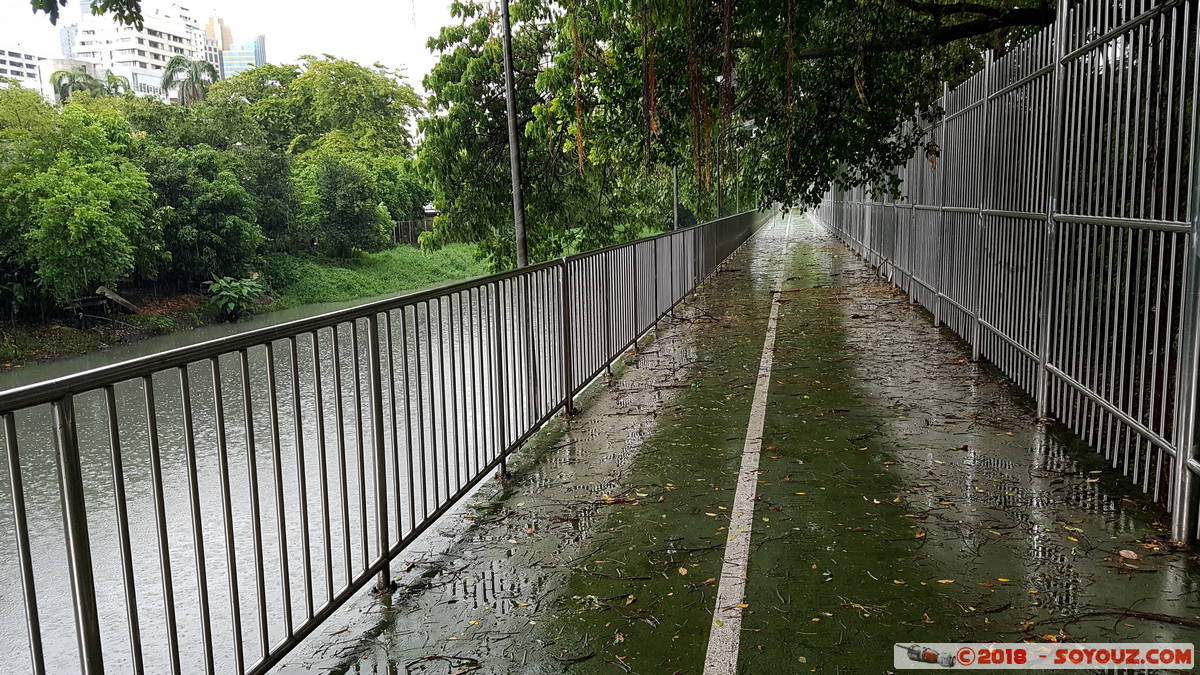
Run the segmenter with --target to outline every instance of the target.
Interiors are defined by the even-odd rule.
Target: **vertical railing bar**
[[[168,534],[166,519],[165,497],[162,481],[160,441],[158,435],[153,380],[152,375],[146,375],[141,378],[143,383],[144,405],[147,422],[147,432],[150,454],[152,493],[159,557],[164,610],[167,634],[167,645],[172,672],[178,674],[180,670],[179,649]]]
[[[396,377],[397,367],[396,358],[396,345],[394,337],[394,316],[391,310],[384,313],[386,329],[385,337],[388,357],[388,376],[389,398],[391,407],[390,416],[392,468],[392,480],[395,494],[391,495],[395,511],[397,540],[404,539],[401,482],[401,468],[399,421],[399,406],[397,400]],[[401,308],[401,317],[403,320],[403,308]],[[407,387],[407,378],[403,380]],[[404,413],[407,416],[407,406]],[[407,417],[405,427],[407,432]],[[390,551],[390,546],[385,552]]]
[[[289,343],[293,412],[293,432],[299,509],[304,591],[306,619],[311,619],[314,613],[314,600],[312,570],[309,510],[309,502],[307,486],[307,471],[304,445],[305,433],[302,410],[299,351],[297,337],[293,336],[287,339]]]
[[[235,545],[228,450],[228,440],[225,426],[224,401],[219,355],[209,358],[213,385],[214,399],[214,416],[220,473],[219,478],[222,503],[222,514],[226,552],[226,559],[230,600],[231,625],[233,633],[234,663],[236,673],[241,673],[245,671],[243,636],[240,609],[240,597],[237,568],[237,554]]]
[[[445,296],[448,310],[446,318],[447,337],[443,338],[443,347],[448,350],[449,359],[449,405],[444,423],[452,437],[452,443],[447,445],[449,453],[451,447],[454,455],[454,482],[453,489],[447,488],[447,496],[455,494],[463,483],[462,476],[462,452],[461,445],[462,437],[459,433],[458,382],[458,370],[456,363],[456,353],[461,343],[458,339],[458,325],[455,321],[455,300],[458,293]],[[447,470],[447,482],[450,482],[450,474]]]
[[[274,342],[269,340],[266,344],[266,370],[268,406],[271,416],[271,436],[272,468],[275,497],[275,506],[280,569],[280,592],[283,606],[284,634],[290,637],[293,633],[293,617],[290,578],[290,566],[285,515],[286,511],[284,499],[283,467],[278,402],[278,388],[275,361]]]
[[[440,406],[434,406],[434,410],[440,412],[440,419],[436,418],[434,434],[440,429],[441,443],[440,449],[442,456],[441,471],[434,470],[433,478],[437,487],[435,509],[441,507],[444,499],[448,498],[453,492],[450,487],[450,443],[451,439],[448,428],[448,422],[451,412],[447,406],[446,347],[446,339],[447,329],[445,323],[446,317],[442,302],[446,296],[438,296],[437,301],[437,364],[437,383],[440,387]],[[433,339],[431,335],[429,341],[432,350]],[[443,487],[445,492],[440,492]]]
[[[1051,169],[1048,175],[1046,217],[1041,269],[1040,305],[1038,311],[1040,332],[1037,351],[1039,359],[1036,399],[1038,418],[1046,417],[1049,374],[1047,367],[1048,349],[1051,337],[1051,286],[1047,281],[1047,272],[1055,263],[1055,248],[1056,216],[1062,180],[1062,164],[1064,125],[1063,57],[1065,53],[1066,21],[1069,2],[1062,2],[1058,4],[1054,33],[1054,96],[1051,123],[1051,140],[1047,145]]]
[[[474,468],[471,475],[478,473],[486,463],[481,454],[482,444],[481,403],[481,381],[485,371],[478,357],[482,351],[481,345],[477,348],[476,341],[481,338],[480,329],[482,318],[482,287],[476,286],[468,292],[469,307],[468,316],[470,328],[471,399],[472,403],[471,414],[471,454],[474,460]]]
[[[320,500],[321,498],[323,556],[326,597],[324,605],[333,601],[334,596],[333,575],[333,542],[329,483],[328,474],[328,453],[325,424],[325,412],[319,330],[311,332],[314,391],[315,417],[317,436]],[[336,359],[334,365],[336,369]]]
[[[572,317],[570,261],[565,258],[560,263],[561,340],[563,352],[562,385],[564,393],[564,413],[569,416],[574,414],[573,397],[574,390],[572,342],[573,342]]]
[[[427,464],[426,460],[424,403],[425,395],[421,359],[421,343],[420,336],[421,328],[420,315],[417,306],[413,306],[413,327],[414,355],[416,375],[417,422],[416,426],[418,439],[416,449],[418,453],[420,469],[421,499],[421,522],[425,520],[429,515],[428,499]],[[429,311],[427,301],[421,304],[425,309],[425,328],[429,326]],[[416,522],[416,515],[415,510],[412,517]]]
[[[249,357],[246,349],[241,349],[238,353],[241,375],[241,382],[248,478],[248,484],[251,512],[251,530],[253,547],[257,613],[261,653],[264,657],[270,650],[266,606],[265,577],[259,487],[255,441],[252,390],[249,367]]]
[[[349,321],[351,332],[351,348],[354,382],[352,399],[355,416],[355,439],[356,459],[359,526],[359,539],[362,564],[361,570],[370,565],[368,527],[367,490],[365,468],[366,459],[365,454],[362,390],[362,381],[358,319]],[[352,579],[358,574],[349,572],[348,579]]]
[[[498,436],[497,453],[501,457],[500,474],[503,479],[507,474],[506,458],[508,416],[506,406],[506,374],[505,369],[504,336],[507,331],[503,325],[505,314],[501,314],[501,290],[505,285],[505,281],[496,281],[493,287],[492,299],[493,303],[493,324],[495,332],[494,342],[492,351],[496,362],[497,385],[495,399],[498,412],[496,430]]]
[[[194,429],[192,419],[192,404],[188,366],[178,367],[181,397],[181,411],[191,520],[192,524],[193,554],[195,563],[201,635],[204,652],[205,673],[211,673],[215,671],[207,580],[207,563],[205,553]],[[106,388],[106,399],[114,412],[111,419],[115,433],[115,400],[111,385]],[[122,546],[128,547],[128,540],[123,536]]]
[[[410,532],[415,530],[417,521],[416,516],[415,483],[413,468],[413,429],[410,381],[411,379],[409,363],[408,336],[408,315],[407,308],[401,308],[400,312],[401,326],[401,345],[403,369],[404,374],[403,378],[405,421],[405,450],[408,487],[409,520]],[[417,307],[413,305],[413,316],[414,332],[417,320]],[[400,522],[402,532],[403,521],[401,517]],[[420,417],[416,426],[420,426]],[[419,376],[419,360],[418,362],[418,378]]]
[[[6,453],[9,477],[10,496],[14,518],[14,529],[21,576],[21,587],[25,613],[28,644],[30,653],[31,671],[35,675],[45,675],[45,666],[35,580],[33,570],[29,533],[14,414],[8,412],[3,414]],[[132,582],[131,561],[127,554],[123,559],[125,587],[131,625],[131,644],[136,672],[141,672],[141,658],[140,639],[136,636],[137,622],[136,601],[131,602]],[[113,418],[115,413],[111,405],[108,412],[110,419],[110,434],[115,425]],[[118,518],[125,508],[122,503],[118,501]],[[110,435],[115,447],[117,435]],[[114,472],[119,463],[114,463]],[[128,542],[127,535],[122,541]]]
[[[347,454],[345,438],[342,377],[340,324],[336,324],[332,327],[333,347],[332,363],[334,374],[334,411],[337,439],[339,494],[343,561],[346,584],[349,585],[354,576],[352,571],[348,485]]]
[[[370,403],[372,407],[372,436],[375,466],[374,470],[375,486],[376,528],[377,550],[380,558],[387,559],[389,550],[386,448],[384,437],[384,414],[379,323],[379,313],[374,312],[368,317],[367,324],[368,330]],[[390,565],[386,565],[380,570],[377,590],[382,591],[390,590],[391,585]]]
[[[1198,533],[1192,529],[1195,481],[1188,463],[1196,456],[1197,418],[1200,395],[1197,380],[1200,376],[1200,286],[1200,205],[1200,112],[1193,101],[1192,108],[1189,173],[1188,217],[1190,222],[1184,253],[1183,283],[1184,287],[1180,301],[1179,342],[1174,409],[1176,417],[1174,422],[1173,437],[1176,452],[1171,479],[1173,504],[1172,527],[1172,538],[1177,541],[1188,541]],[[1200,50],[1195,50],[1196,54],[1193,66],[1193,98],[1200,90]]]
[[[102,673],[104,667],[86,514],[86,505],[74,411],[74,394],[68,393],[52,404],[53,426],[60,485],[63,520],[67,542],[68,566],[82,673]]]

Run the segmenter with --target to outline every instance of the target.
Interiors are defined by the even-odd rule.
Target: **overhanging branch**
[[[860,41],[834,46],[806,48],[796,51],[794,58],[802,60],[811,60],[873,52],[887,52],[904,51],[941,46],[963,39],[987,34],[999,29],[1023,26],[1046,26],[1053,22],[1056,13],[1051,8],[1019,8],[1004,10],[998,15],[966,21],[947,26],[937,27],[925,33],[910,35],[887,41]]]

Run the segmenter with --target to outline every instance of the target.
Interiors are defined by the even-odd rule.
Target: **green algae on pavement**
[[[1053,640],[1192,642],[1200,637],[1194,628],[1120,615],[1131,610],[1197,619],[1196,562],[1164,545],[1160,511],[1122,480],[1099,480],[1102,457],[1039,425],[1027,400],[989,367],[969,363],[970,349],[932,327],[927,315],[873,275],[841,245],[814,230],[798,244],[780,321],[775,375],[769,397],[739,663],[739,671],[889,672],[893,643]],[[1120,557],[1121,550],[1135,552],[1137,562]]]

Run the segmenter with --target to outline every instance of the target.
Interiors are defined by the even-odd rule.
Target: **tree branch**
[[[880,42],[860,41],[837,46],[815,47],[798,50],[793,58],[803,60],[810,60],[872,52],[890,52],[920,49],[945,45],[959,40],[989,33],[998,29],[1021,26],[1046,26],[1053,22],[1055,15],[1054,9],[1034,8],[1007,9],[997,16],[966,21],[948,26],[935,28],[926,33],[905,36],[897,40]]]

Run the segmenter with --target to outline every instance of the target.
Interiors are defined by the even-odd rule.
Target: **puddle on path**
[[[1163,544],[1165,515],[1120,478],[1103,473],[1103,457],[1036,423],[1030,403],[989,366],[969,363],[969,351],[872,274],[851,253],[796,215],[791,260],[783,259],[786,226],[766,227],[723,271],[680,307],[640,355],[625,355],[616,375],[586,394],[579,417],[552,423],[513,463],[514,478],[502,488],[490,482],[438,528],[438,535],[394,563],[402,588],[387,606],[362,599],[337,615],[287,662],[284,671],[435,673],[698,673],[702,670],[729,516],[774,279],[786,265],[787,275],[764,439],[740,656],[740,672],[880,673],[889,668],[894,641],[1023,640],[1048,635],[1094,640],[1200,641],[1195,628],[1120,614],[1136,612],[1200,619],[1196,560]]]

